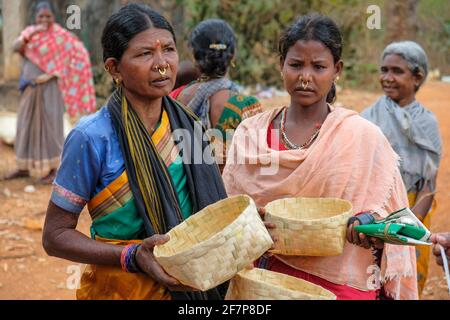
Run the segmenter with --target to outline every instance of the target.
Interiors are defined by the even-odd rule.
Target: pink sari
[[[47,74],[56,76],[58,79],[58,85],[63,97],[64,103],[67,111],[70,116],[74,116],[79,113],[90,113],[96,111],[96,100],[89,55],[83,44],[76,36],[55,23],[46,31],[34,34],[26,45],[23,54],[34,64]],[[27,39],[35,28],[35,26],[29,26],[22,33]]]
[[[351,201],[355,213],[365,210],[373,210],[384,216],[391,212],[408,206],[407,194],[398,169],[398,158],[379,128],[359,116],[356,112],[341,108],[335,108],[327,118],[316,141],[307,150],[293,150],[279,151],[271,149],[267,142],[267,131],[271,122],[280,109],[269,111],[250,118],[241,123],[235,133],[223,174],[225,185],[229,195],[247,194],[253,198],[258,206],[263,206],[274,200],[287,197],[335,197]],[[344,285],[360,290],[371,291],[378,289],[382,283],[385,291],[393,299],[417,299],[416,260],[414,247],[385,245],[381,262],[381,270],[377,269],[372,252],[347,242],[342,255],[335,257],[320,257],[276,256],[281,261],[293,268],[324,279],[335,284]]]

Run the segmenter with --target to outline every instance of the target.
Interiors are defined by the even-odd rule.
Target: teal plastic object
[[[405,208],[394,212],[384,219],[373,222],[375,223],[370,224],[355,226],[355,230],[368,236],[380,238],[386,243],[404,245],[431,245],[429,238],[431,233],[414,214],[409,208]]]

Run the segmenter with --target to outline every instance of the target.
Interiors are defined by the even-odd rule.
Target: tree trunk
[[[386,19],[383,24],[386,25],[386,43],[390,43],[395,41],[410,40],[416,40],[417,30],[418,32],[417,17],[417,10],[418,0],[393,0],[386,3]]]
[[[4,67],[4,80],[7,81],[18,80],[20,76],[22,60],[20,56],[13,52],[13,44],[15,40],[20,34],[26,25],[26,0],[17,0],[13,1],[7,0],[3,0],[2,3],[3,25],[3,45]]]

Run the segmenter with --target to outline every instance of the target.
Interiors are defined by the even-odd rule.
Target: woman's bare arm
[[[16,52],[21,53],[21,52],[23,48],[30,39],[37,33],[47,30],[47,27],[43,25],[35,25],[31,33],[27,35],[27,38],[26,38],[22,35],[17,38],[14,42],[13,46],[13,50]]]
[[[49,255],[65,259],[76,262],[88,264],[109,265],[120,266],[120,256],[124,247],[120,246],[103,243],[92,239],[80,232],[76,230],[78,219],[78,215],[73,214],[58,207],[51,201],[48,207],[44,228],[42,241],[44,249]]]
[[[121,266],[120,259],[124,246],[108,244],[97,241],[90,238],[75,229],[78,221],[78,216],[60,208],[50,201],[46,217],[43,234],[43,246],[48,255],[57,257],[76,262],[85,264],[104,265]],[[176,291],[193,291],[194,289],[183,285],[176,279],[167,274],[158,263],[153,254],[153,249],[155,245],[163,244],[169,240],[168,235],[155,235],[144,240],[136,254],[137,263],[144,273],[171,290]]]
[[[14,41],[13,46],[13,51],[16,52],[20,53],[25,45],[26,43],[25,39],[23,37],[19,37]]]
[[[417,204],[413,206],[413,210],[412,210],[420,220],[426,219],[425,218],[431,208],[433,202],[434,196],[429,184],[430,183],[425,183],[425,185],[423,189],[417,194],[416,201]],[[433,185],[436,186],[437,174],[433,179]]]

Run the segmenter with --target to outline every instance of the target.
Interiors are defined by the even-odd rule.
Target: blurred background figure
[[[379,81],[385,94],[370,107],[362,112],[362,116],[379,126],[400,158],[401,174],[408,192],[409,204],[416,216],[430,229],[432,216],[436,209],[436,202],[434,196],[436,189],[436,178],[442,153],[441,140],[437,119],[434,114],[416,100],[416,95],[428,75],[428,59],[422,47],[416,43],[411,41],[394,42],[387,46],[382,54]],[[421,246],[416,248],[417,262],[417,270],[419,295],[424,287],[428,273],[428,269],[431,249],[429,246]]]
[[[219,19],[210,19],[202,22],[195,27],[189,38],[189,44],[196,62],[196,67],[200,72],[200,77],[186,86],[176,95],[178,101],[190,107],[200,119],[206,128],[216,128],[222,135],[214,140],[216,151],[216,159],[221,169],[225,163],[226,153],[226,141],[231,139],[232,133],[237,127],[241,121],[262,111],[260,103],[255,97],[240,95],[238,86],[229,77],[229,68],[236,65],[234,61],[236,50],[236,37],[232,28],[227,22]],[[231,134],[227,135],[227,130],[231,130]]]
[[[79,112],[91,112],[96,110],[95,99],[89,55],[82,43],[77,37],[63,28],[55,22],[54,13],[51,6],[48,2],[40,2],[35,9],[35,24],[27,27],[15,41],[13,49],[25,58],[19,83],[21,94],[17,125],[15,148],[17,164],[17,169],[6,176],[6,180],[23,177],[31,176],[39,179],[39,183],[48,184],[52,183],[60,160],[60,155],[64,140],[64,128],[63,123],[64,107],[72,117]]]
[[[196,80],[201,76],[200,72],[193,62],[189,60],[184,60],[180,62],[178,71],[175,86],[175,90],[169,95],[175,99],[179,96],[178,95],[185,87],[187,85]]]

